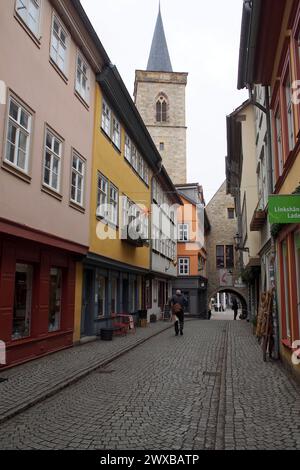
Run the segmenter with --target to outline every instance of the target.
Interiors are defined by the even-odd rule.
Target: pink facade
[[[40,0],[40,11],[35,14],[40,22],[35,35],[26,24],[27,18],[21,10],[17,13],[19,3],[14,0],[0,1],[0,80],[6,84],[6,105],[0,104],[0,153],[1,157],[0,180],[0,218],[16,222],[88,247],[89,233],[89,193],[94,122],[94,104],[95,76],[101,63],[99,55],[74,8],[72,1],[56,1]],[[30,145],[27,172],[18,171],[19,177],[13,172],[14,166],[5,160],[7,137],[8,115],[8,101],[10,95],[31,114]],[[60,154],[60,186],[57,193],[49,191],[47,186],[43,187],[46,127],[61,141]],[[84,187],[82,207],[70,206],[72,152],[74,148],[84,163]],[[62,38],[66,46],[64,75],[51,58],[53,18],[55,13],[63,32]],[[87,105],[75,91],[75,80],[77,65],[77,54],[79,49],[87,65],[88,91]],[[26,0],[29,8],[30,0]]]

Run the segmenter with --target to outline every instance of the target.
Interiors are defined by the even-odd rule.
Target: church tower
[[[146,72],[136,69],[134,93],[135,103],[144,121],[149,132],[161,155],[164,164],[174,184],[184,184],[187,182],[186,163],[186,127],[185,92],[188,73],[183,73],[173,72],[163,25],[160,7],[159,10]]]

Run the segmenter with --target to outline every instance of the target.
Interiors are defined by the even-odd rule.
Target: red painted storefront
[[[6,365],[0,365],[0,370],[38,357],[73,345],[74,307],[75,299],[75,263],[88,251],[85,247],[36,231],[0,219],[0,340],[5,342],[6,348]],[[53,305],[53,289],[56,296],[59,292],[58,300],[54,298],[54,307],[57,311],[57,326],[49,313]],[[21,320],[17,317],[21,313]]]

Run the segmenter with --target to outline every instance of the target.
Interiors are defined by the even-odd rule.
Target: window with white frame
[[[291,83],[290,76],[288,74],[285,85],[286,103],[287,122],[288,126],[288,137],[289,151],[293,150],[295,143],[294,121],[292,97]]]
[[[117,225],[118,225],[118,190],[115,186],[110,183],[110,198],[109,202],[110,206],[110,215],[109,220],[112,224]]]
[[[131,162],[131,139],[129,138],[127,134],[125,134],[125,148],[124,153],[125,159],[129,162]]]
[[[190,269],[190,262],[189,258],[179,258],[178,261],[178,271],[179,275],[185,276],[183,275],[189,275]]]
[[[105,133],[110,137],[111,133],[111,110],[105,101],[103,99],[102,106],[102,121],[101,126]]]
[[[83,159],[75,152],[73,153],[72,164],[71,187],[71,201],[82,206],[83,205],[84,187],[85,163]]]
[[[60,185],[60,174],[62,151],[62,142],[48,129],[46,130],[45,149],[44,163],[43,180],[43,184],[49,187],[55,191],[59,193]]]
[[[179,224],[178,227],[178,240],[181,242],[188,242],[189,240],[189,225],[187,224]]]
[[[51,45],[51,49],[50,56],[53,61],[59,68],[62,72],[66,73],[67,61],[67,34],[56,15],[54,15],[53,18],[52,26]]]
[[[144,161],[144,173],[143,178],[144,180],[147,185],[149,184],[149,169],[146,163]]]
[[[40,13],[40,0],[16,0],[16,12],[31,31],[36,37],[39,33]]]
[[[30,143],[31,123],[32,117],[30,113],[17,101],[14,98],[10,97],[8,105],[8,117],[7,136],[6,147],[5,160],[17,168],[27,173],[28,171],[29,155]]]
[[[76,85],[75,89],[83,99],[87,102],[88,102],[89,98],[89,68],[86,62],[80,53],[78,53],[77,57],[76,78]]]
[[[102,218],[106,218],[107,213],[108,197],[108,181],[102,174],[98,173],[97,195],[97,216],[101,217]]]
[[[115,118],[117,117],[113,116],[112,123],[112,140],[118,149],[120,149],[121,145],[121,131],[120,122]]]
[[[137,171],[137,165],[138,161],[137,154],[137,150],[134,144],[132,144],[131,155],[131,164],[136,171]]]
[[[118,225],[118,189],[106,178],[100,173],[98,173],[97,201],[97,210],[96,215],[101,218],[105,220],[105,221],[114,225]]]

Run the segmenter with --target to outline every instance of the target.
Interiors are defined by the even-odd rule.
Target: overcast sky
[[[187,89],[187,150],[188,182],[198,182],[203,186],[207,203],[225,180],[225,156],[227,151],[226,136],[226,117],[247,98],[247,92],[236,90],[240,32],[242,8],[242,0],[161,0],[161,10],[173,71],[189,73]],[[81,0],[83,5],[111,60],[117,67],[132,97],[133,94],[135,69],[146,69],[150,49],[158,12],[158,0]]]

